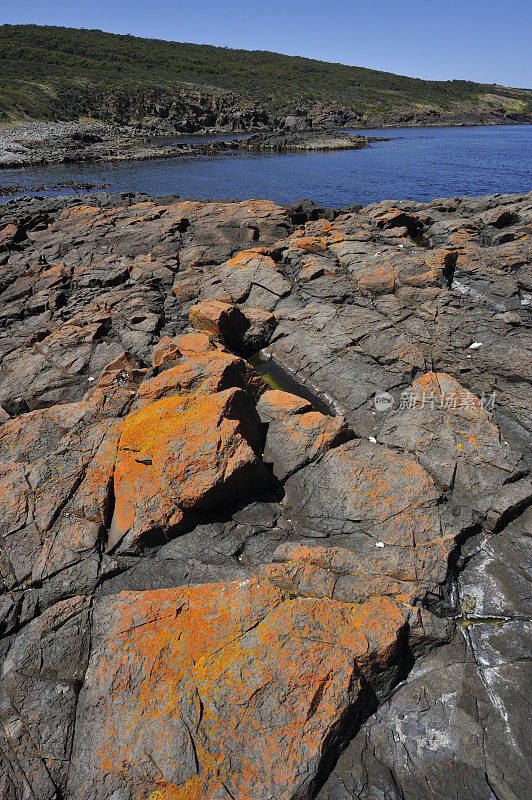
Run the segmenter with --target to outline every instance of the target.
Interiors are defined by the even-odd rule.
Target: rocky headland
[[[530,757],[527,634],[530,627],[530,594],[526,572],[531,525],[530,434],[532,422],[530,328],[532,195],[439,199],[429,203],[392,202],[330,210],[306,201],[284,207],[265,201],[197,202],[146,195],[98,195],[12,200],[0,207],[0,482],[2,486],[0,632],[0,796],[6,800],[439,800],[520,800],[527,795]]]

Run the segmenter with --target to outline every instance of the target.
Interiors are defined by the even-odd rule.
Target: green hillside
[[[381,113],[398,110],[499,108],[516,113],[532,113],[532,91],[461,81],[426,81],[378,71],[268,52],[237,50],[204,45],[171,42],[111,34],[100,31],[29,25],[2,25],[0,29],[0,117],[4,119],[45,118],[83,111],[99,115],[98,107],[89,108],[91,91],[95,107],[101,92],[121,92],[127,95],[146,90],[169,96],[184,85],[198,87],[209,92],[230,92],[242,103],[259,105],[270,111],[290,111],[297,107],[339,107],[351,111]]]

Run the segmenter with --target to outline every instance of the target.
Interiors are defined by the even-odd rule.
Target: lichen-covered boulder
[[[131,413],[122,423],[114,476],[114,515],[110,530],[108,546],[114,547],[121,542],[124,548],[134,544],[147,534],[161,532],[180,524],[186,510],[204,510],[230,505],[238,498],[265,490],[271,483],[271,478],[261,460],[263,441],[262,428],[251,399],[244,391],[232,388],[212,395],[180,395],[159,400]]]
[[[335,755],[351,705],[367,693],[367,688],[392,658],[408,612],[397,600],[383,598],[355,606],[312,598],[289,598],[270,584],[250,581],[139,593],[127,592],[101,600],[94,609],[93,648],[78,706],[78,722],[67,798],[101,800],[125,792],[135,800],[201,800],[270,800],[309,796],[322,758]]]

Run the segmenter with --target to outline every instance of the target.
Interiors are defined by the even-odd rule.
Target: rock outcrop
[[[8,800],[373,800],[520,799],[527,790],[526,637],[531,610],[525,568],[530,527],[530,338],[528,328],[532,196],[513,195],[321,210],[307,202],[285,209],[268,202],[209,203],[102,196],[12,201],[0,207],[0,514],[0,795]]]
[[[362,149],[373,141],[390,141],[385,138],[366,137],[359,134],[351,134],[331,129],[315,130],[311,128],[309,131],[280,131],[273,134],[255,134],[238,142],[238,149],[288,151],[339,150],[344,149]]]

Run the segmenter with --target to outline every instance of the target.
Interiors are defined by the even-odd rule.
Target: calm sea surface
[[[283,204],[306,197],[330,207],[392,199],[428,201],[437,197],[531,191],[532,187],[532,125],[462,128],[392,129],[360,132],[367,134],[393,137],[391,142],[375,143],[365,150],[292,154],[232,153],[226,156],[173,158],[165,160],[79,165],[57,165],[20,170],[0,170],[0,185],[22,184],[27,187],[73,182],[110,183],[109,192],[141,190],[155,196],[177,194],[185,198],[238,199],[269,199]],[[39,191],[40,195],[55,193]]]

